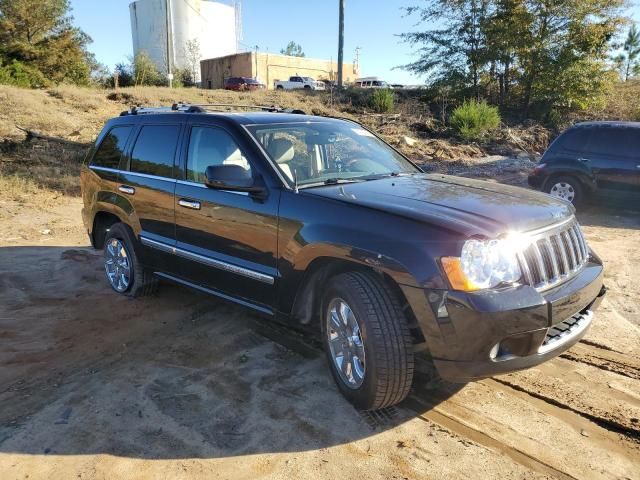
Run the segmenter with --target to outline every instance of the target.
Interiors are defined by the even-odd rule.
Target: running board
[[[161,278],[199,291],[248,308],[270,316],[274,315],[273,310],[267,307],[261,306],[248,301],[237,298],[212,289],[207,288],[170,275],[162,272],[154,272],[155,275]]]

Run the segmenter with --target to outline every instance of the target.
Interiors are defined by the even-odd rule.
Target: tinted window
[[[122,127],[116,127],[110,130],[100,145],[93,158],[92,165],[109,168],[117,169],[125,146],[128,138],[133,128],[129,126],[124,126]]]
[[[593,128],[589,137],[588,153],[604,156],[611,155],[625,157],[632,157],[636,156],[640,145],[640,130],[629,128],[617,128],[605,127],[603,128]]]
[[[580,152],[585,149],[589,136],[589,130],[582,128],[577,129],[572,129],[568,130],[558,138],[558,139],[553,145],[553,150],[555,151]]]
[[[222,129],[209,127],[193,127],[191,131],[187,163],[187,180],[199,183],[204,183],[205,179],[205,171],[208,166],[227,165],[239,165],[249,171],[250,165],[231,136]]]
[[[134,172],[167,177],[172,177],[174,156],[178,140],[179,132],[179,126],[175,125],[162,125],[160,126],[144,126],[141,131],[138,137],[131,156],[131,162],[130,171]]]

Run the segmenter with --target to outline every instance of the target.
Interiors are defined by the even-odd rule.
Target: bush
[[[0,61],[0,84],[4,84],[26,88],[36,88],[45,86],[49,83],[41,72],[37,69],[24,64],[14,59],[12,62],[3,66]]]
[[[498,109],[489,105],[484,101],[469,100],[465,102],[453,111],[450,121],[451,126],[466,140],[476,140],[482,137],[487,133],[499,127],[501,119]]]
[[[375,89],[371,97],[370,104],[371,108],[376,112],[381,113],[386,113],[391,112],[394,108],[394,92],[389,89]]]

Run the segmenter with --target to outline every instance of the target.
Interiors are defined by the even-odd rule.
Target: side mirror
[[[260,197],[266,193],[266,189],[255,182],[251,173],[242,167],[237,165],[217,165],[207,167],[205,174],[206,181],[205,182],[206,186],[213,189],[240,192],[245,192],[253,194]]]

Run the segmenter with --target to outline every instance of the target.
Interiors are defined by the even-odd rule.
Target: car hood
[[[422,174],[414,174],[384,178],[365,182],[349,183],[313,188],[303,192],[366,207],[441,226],[466,235],[496,236],[511,231],[524,232],[560,222],[574,214],[575,210],[569,203],[535,191],[491,182],[444,175]]]

